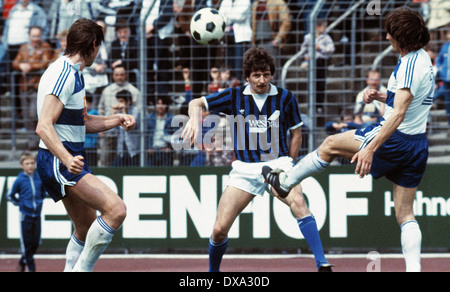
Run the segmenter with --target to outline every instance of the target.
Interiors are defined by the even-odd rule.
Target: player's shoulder
[[[72,66],[68,60],[64,57],[60,57],[51,64],[45,72],[48,78],[57,78],[54,80],[57,80],[63,78],[67,79],[71,75],[70,73],[72,70]]]
[[[40,86],[44,86],[41,88],[48,94],[50,93],[56,96],[60,96],[64,89],[65,88],[72,88],[76,82],[74,73],[75,71],[72,66],[71,62],[65,57],[60,57],[47,68],[41,79]]]
[[[431,60],[429,55],[425,50],[421,49],[420,50],[411,52],[405,56],[401,59],[402,63],[401,64],[403,68],[403,70],[415,70],[417,71],[422,70],[423,66],[427,66],[431,65]]]
[[[296,101],[296,98],[294,93],[288,89],[272,85],[271,93],[275,93],[272,95],[277,95],[281,97],[283,99],[287,101]]]
[[[401,58],[401,64],[396,74],[402,76],[410,81],[409,82],[423,78],[425,78],[431,73],[432,69],[432,65],[430,57],[426,51],[422,49],[412,52]]]

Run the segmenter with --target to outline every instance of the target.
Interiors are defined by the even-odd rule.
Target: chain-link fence
[[[301,155],[313,150],[328,135],[363,126],[380,119],[384,110],[383,104],[363,105],[360,92],[369,86],[383,91],[398,60],[398,55],[390,50],[383,26],[383,18],[395,8],[405,5],[419,11],[427,21],[432,37],[428,50],[434,63],[438,60],[449,70],[448,52],[440,51],[449,40],[449,1],[337,1],[283,0],[252,1],[248,0],[197,1],[185,0],[107,1],[82,0],[66,1],[12,1],[2,0],[2,32],[0,78],[0,132],[1,138],[0,159],[6,160],[19,156],[23,150],[37,150],[38,139],[34,131],[36,124],[36,94],[40,74],[63,52],[68,28],[78,18],[85,17],[95,20],[105,28],[105,41],[93,66],[83,70],[89,114],[113,114],[123,110],[117,107],[117,93],[128,92],[132,101],[127,111],[136,114],[138,124],[133,138],[121,139],[119,129],[87,136],[86,149],[89,164],[93,166],[217,166],[230,165],[234,158],[231,139],[226,133],[227,122],[225,118],[219,120],[212,139],[193,148],[179,146],[180,127],[186,123],[187,105],[190,100],[231,87],[244,86],[246,81],[242,75],[242,58],[244,51],[253,45],[264,46],[276,60],[277,70],[272,83],[292,91],[297,98],[304,122]],[[444,162],[450,151],[449,144],[450,138],[448,116],[449,84],[436,64],[437,82],[437,95],[429,120],[430,161]],[[227,20],[226,32],[221,44],[205,46],[194,41],[190,34],[190,23],[193,12],[209,4],[220,10]],[[204,124],[203,135],[211,129],[211,125]],[[307,36],[312,30],[314,37]],[[204,120],[209,113],[204,111]]]

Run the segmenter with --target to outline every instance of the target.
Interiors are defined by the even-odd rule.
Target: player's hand
[[[68,165],[66,165],[68,169],[68,171],[72,174],[78,175],[81,173],[84,166],[84,160],[83,156],[78,155],[73,157]]]
[[[356,153],[351,160],[351,163],[353,163],[357,160],[357,164],[355,170],[355,174],[359,173],[360,177],[361,178],[362,178],[366,175],[370,174],[371,167],[373,159],[373,152],[367,149],[364,149],[359,152]]]
[[[189,110],[189,116],[190,118],[182,132],[181,137],[183,140],[183,142],[190,142],[191,147],[197,140],[201,125],[201,120],[202,108],[198,107],[190,107]]]
[[[121,126],[126,130],[124,131],[129,131],[133,129],[135,126],[136,122],[134,117],[130,115],[120,115],[120,126]]]
[[[186,125],[182,132],[181,137],[183,140],[183,142],[189,142],[191,146],[193,145],[196,140],[198,136],[199,129],[198,128],[198,123],[194,122],[192,118],[191,118]]]
[[[364,103],[369,104],[375,100],[379,97],[379,92],[376,90],[372,89],[368,89],[364,91],[363,98]]]

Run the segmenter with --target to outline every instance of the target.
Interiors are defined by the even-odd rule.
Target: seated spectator
[[[8,59],[12,62],[17,54],[21,45],[29,43],[29,29],[32,27],[41,27],[43,31],[42,36],[42,40],[46,40],[49,31],[47,23],[47,16],[44,10],[38,5],[29,0],[18,0],[9,12],[8,18],[6,20],[3,35],[5,44],[7,44],[9,57]]]
[[[212,67],[210,71],[210,75],[213,81],[209,84],[208,89],[208,93],[210,94],[218,92],[220,87],[221,87],[221,82],[219,69],[216,67]]]
[[[35,132],[37,121],[37,110],[36,97],[40,79],[41,76],[40,71],[47,68],[52,58],[53,52],[51,46],[47,43],[42,41],[42,36],[43,30],[39,27],[31,27],[29,31],[29,43],[21,46],[18,54],[12,64],[13,69],[21,72],[20,85],[20,94],[21,112],[26,130],[29,136],[28,150],[34,150],[38,149],[39,139]]]
[[[123,20],[121,20],[116,23],[116,31],[117,39],[111,43],[111,65],[113,69],[119,65],[124,65],[129,75],[129,80],[132,84],[136,86],[137,82],[137,77],[135,72],[132,72],[132,70],[138,69],[138,44],[136,40],[131,37],[131,33],[130,26]]]
[[[12,76],[11,73],[13,71],[12,64],[18,53],[22,45],[29,43],[29,29],[36,26],[43,28],[42,40],[45,41],[48,35],[47,15],[43,9],[38,5],[29,0],[17,0],[15,4],[11,9],[5,21],[3,32],[3,41],[7,49],[6,57],[7,75],[8,79],[7,82],[12,83],[12,78],[14,78],[14,84],[16,85],[15,92],[19,92],[19,75]],[[16,98],[15,103],[18,109],[20,104],[20,99]],[[20,116],[20,111],[17,110],[15,114]]]
[[[336,122],[332,121],[327,122],[324,127],[326,132],[330,135],[332,135],[345,132],[351,130],[358,129],[362,127],[362,125],[356,122],[355,121],[355,117],[352,113],[351,111],[347,111],[342,114],[340,122]],[[337,160],[338,163],[342,165],[350,164],[350,160],[343,158],[339,157]]]
[[[122,21],[129,23],[131,36],[134,38],[136,37],[138,33],[139,21],[139,17],[141,12],[142,6],[143,1],[119,0],[110,0],[108,4],[109,8],[116,10],[115,21],[116,23]]]
[[[228,66],[224,66],[220,68],[220,84],[219,91],[221,91],[231,87],[236,87],[240,86],[240,79],[236,77]]]
[[[147,115],[148,146],[148,166],[173,166],[173,152],[170,146],[171,144],[171,139],[175,129],[171,125],[173,116],[168,111],[170,103],[169,97],[159,96],[157,99],[156,110],[155,112]]]
[[[354,112],[355,118],[355,122],[359,124],[369,124],[380,121],[380,120],[384,113],[385,104],[381,102],[375,100],[369,104],[364,103],[363,98],[365,91],[371,89],[386,93],[387,89],[381,83],[380,78],[380,74],[377,70],[372,70],[368,72],[368,76],[366,81],[367,87],[360,91],[357,96],[355,103]]]
[[[142,109],[142,101],[141,92],[133,85],[127,81],[127,71],[124,65],[118,65],[113,70],[113,77],[112,75],[113,82],[103,90],[98,106],[99,115],[109,115],[113,114],[112,108],[116,103],[116,94],[125,89],[131,93],[133,105],[137,108]],[[110,130],[101,134],[101,146],[102,150],[100,156],[100,161],[102,166],[109,166],[115,157],[116,151],[116,132]]]
[[[136,127],[132,130],[126,132],[124,128],[120,127],[113,129],[118,132],[117,134],[117,156],[111,166],[130,166],[135,167],[139,166],[140,159],[140,129],[139,131],[140,110],[132,104],[132,94],[126,90],[122,90],[116,94],[117,103],[113,107],[113,114],[128,114],[133,115],[136,121]]]
[[[361,124],[355,122],[355,118],[352,114],[348,113],[345,113],[341,118],[341,122],[330,121],[326,123],[324,127],[326,131],[329,135],[333,135],[338,133],[342,133],[353,129],[357,129],[361,128]]]

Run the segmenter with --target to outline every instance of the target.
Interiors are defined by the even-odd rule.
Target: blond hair
[[[26,151],[21,155],[20,160],[20,164],[22,164],[24,160],[28,159],[32,159],[36,161],[36,158],[34,154],[28,151]]]

